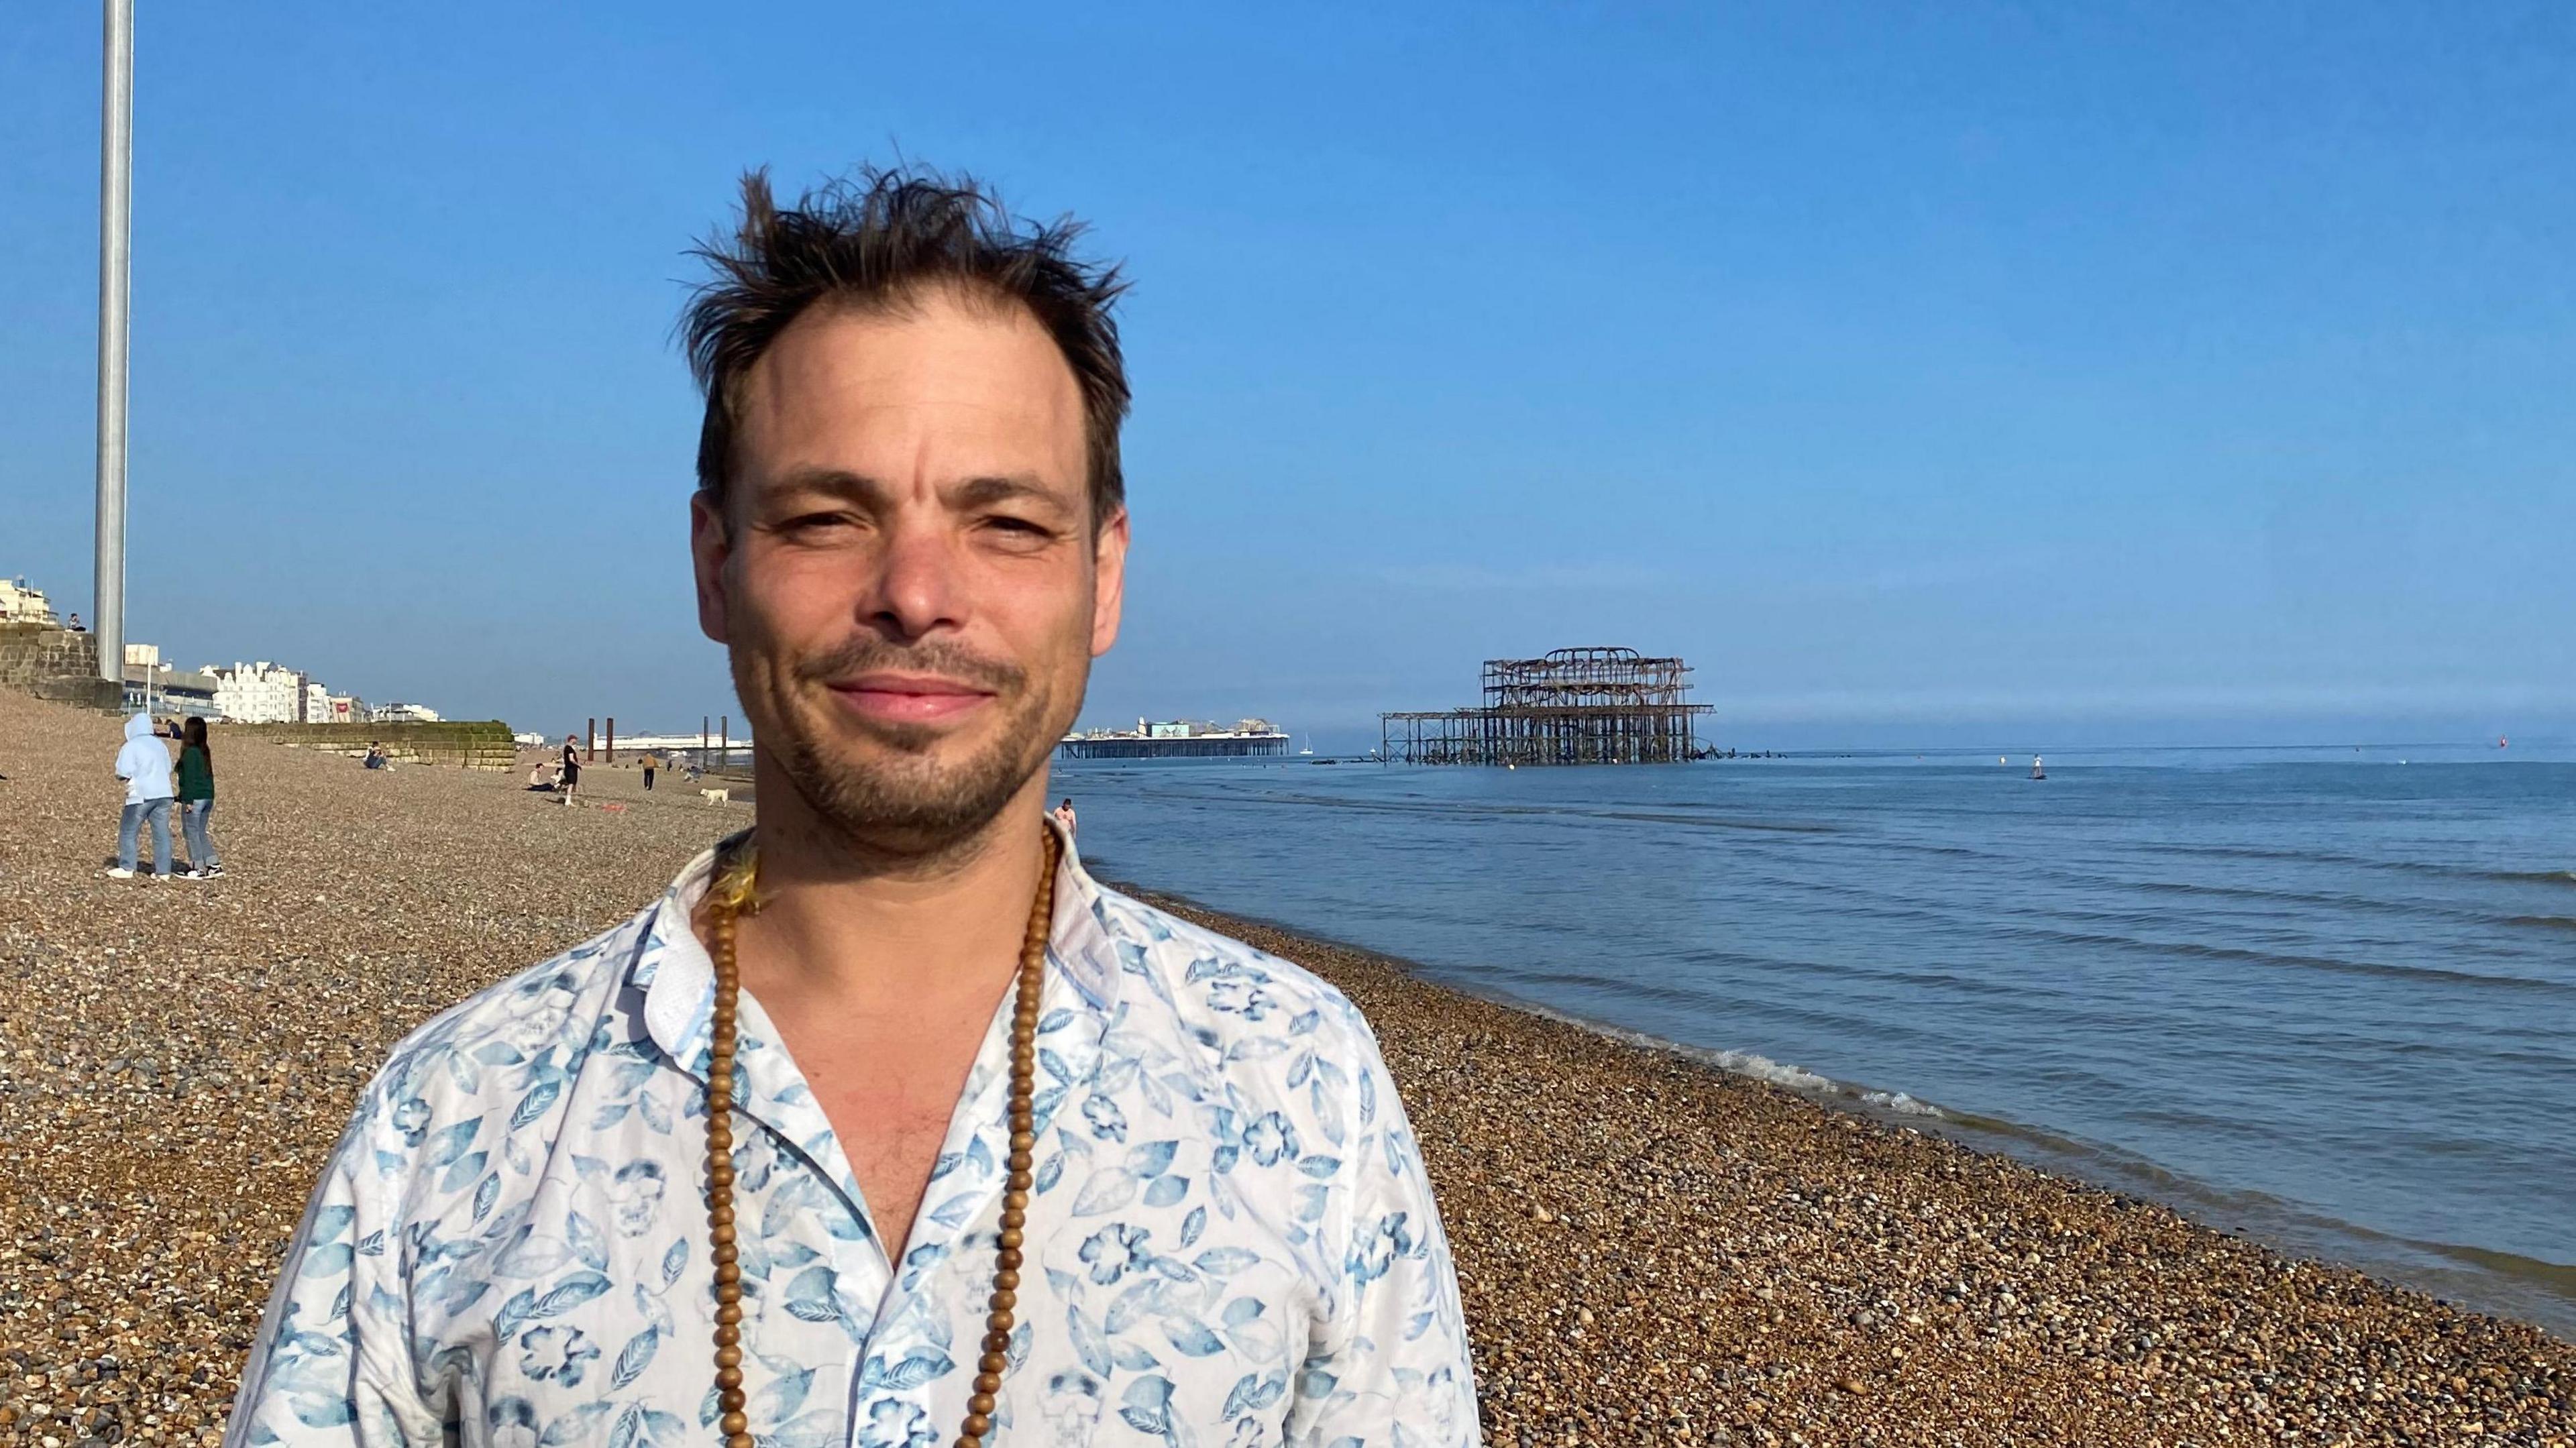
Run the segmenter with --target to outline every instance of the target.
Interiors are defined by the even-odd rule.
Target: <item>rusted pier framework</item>
[[[1558,649],[1539,659],[1485,661],[1482,706],[1437,712],[1382,713],[1381,760],[1418,764],[1513,765],[1679,762],[1701,757],[1695,723],[1711,706],[1686,702],[1690,669],[1680,658],[1647,658],[1626,647]]]

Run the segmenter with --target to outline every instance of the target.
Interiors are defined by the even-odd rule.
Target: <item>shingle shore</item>
[[[1183,909],[1319,971],[1357,998],[1376,1027],[1430,1161],[1467,1298],[1489,1441],[1788,1444],[2345,1443],[2576,1445],[2576,1350],[2531,1327],[2464,1313],[2340,1270],[2307,1264],[1930,1136],[1882,1127],[1765,1087],[1419,982],[1385,959]],[[109,774],[118,722],[0,693],[0,1252],[0,1443],[210,1442],[217,1434],[282,1246],[358,1092],[391,1043],[448,1003],[621,919],[747,809],[709,806],[671,780],[649,801],[631,768],[586,769],[591,807],[566,811],[509,777],[416,767],[372,774],[341,758],[217,738],[218,834],[229,877],[208,883],[105,880],[120,792]]]

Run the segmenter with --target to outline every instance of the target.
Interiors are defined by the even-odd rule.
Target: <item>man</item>
[[[642,780],[643,788],[646,792],[652,792],[656,772],[660,765],[660,761],[657,755],[649,751],[641,757]]]
[[[154,879],[169,879],[174,868],[169,819],[175,792],[172,782],[171,759],[147,712],[137,712],[126,721],[123,743],[114,761],[114,775],[126,784],[118,841],[118,863],[106,872],[111,878],[132,879],[138,871],[141,827],[149,823],[154,853]]]
[[[560,803],[570,807],[573,803],[581,767],[577,738],[568,732],[562,745],[558,782]]]
[[[1410,1130],[1367,1027],[1344,997],[1300,969],[1100,889],[1045,820],[1046,764],[1118,628],[1128,533],[1117,443],[1128,396],[1110,308],[1118,279],[1069,259],[1070,227],[1024,229],[970,183],[874,171],[781,213],[752,176],[739,235],[702,252],[716,270],[684,327],[706,402],[691,531],[701,628],[724,646],[756,740],[757,829],[692,862],[662,899],[613,931],[468,1001],[407,1041],[365,1095],[290,1251],[233,1417],[232,1443],[928,1448],[944,1442],[1463,1446],[1477,1442],[1474,1395],[1450,1258]]]
[[[1077,816],[1071,799],[1068,797],[1061,800],[1052,813],[1054,819],[1069,840],[1075,835],[1077,827]]]

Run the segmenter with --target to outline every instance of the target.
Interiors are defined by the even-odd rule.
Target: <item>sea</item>
[[[1401,958],[1431,980],[1687,1051],[1710,1064],[2179,1207],[2200,1221],[2576,1337],[2576,750],[2503,749],[2485,744],[2048,751],[2041,781],[2028,754],[1959,751],[1797,755],[1662,766],[1488,769],[1287,760],[1059,763],[1054,792],[1076,799],[1084,858],[1100,875]]]

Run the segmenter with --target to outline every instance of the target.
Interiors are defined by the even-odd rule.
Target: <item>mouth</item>
[[[827,686],[844,708],[864,719],[880,723],[918,726],[950,724],[991,703],[996,696],[992,690],[944,676],[880,671],[832,681]]]

